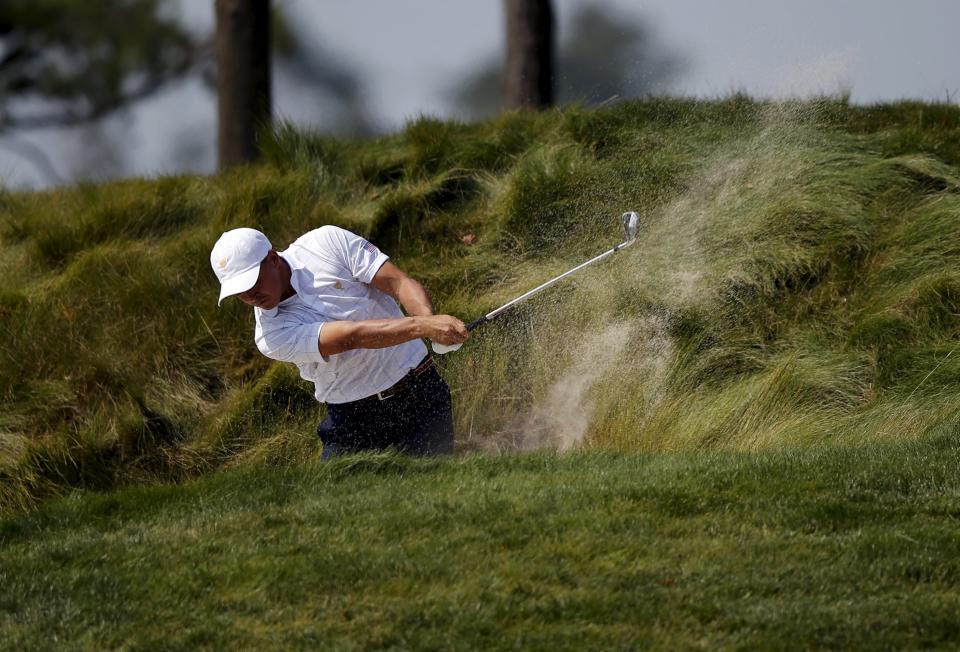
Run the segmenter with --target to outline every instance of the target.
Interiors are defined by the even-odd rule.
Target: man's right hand
[[[469,338],[470,334],[465,325],[461,320],[450,315],[416,316],[424,329],[426,337],[434,342],[445,345],[461,344]]]

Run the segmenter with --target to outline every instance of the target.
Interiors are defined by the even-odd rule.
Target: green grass
[[[47,503],[37,511],[0,518],[0,647],[16,650],[66,646],[72,649],[530,649],[884,649],[951,648],[959,637],[957,583],[960,578],[960,451],[954,426],[921,441],[743,452],[624,454],[596,451],[416,460],[388,454],[362,456],[286,469],[247,466],[174,487],[131,488],[101,495],[79,493]]]
[[[602,108],[506,114],[474,126],[420,117],[398,132],[371,141],[332,140],[281,126],[266,145],[267,163],[215,176],[133,180],[35,193],[0,192],[0,332],[5,340],[0,359],[0,511],[24,509],[72,488],[98,489],[185,480],[229,466],[294,468],[317,455],[313,426],[322,413],[293,369],[264,359],[253,346],[250,310],[235,300],[216,308],[216,283],[207,263],[210,246],[223,230],[242,225],[263,229],[280,248],[309,229],[329,222],[366,234],[426,285],[442,311],[473,318],[620,241],[618,217],[626,209],[639,210],[646,220],[636,245],[479,331],[461,351],[440,361],[452,389],[461,452],[576,446],[621,451],[760,450],[777,447],[924,439],[930,431],[956,423],[959,402],[960,264],[960,108],[910,102],[860,108],[835,99],[776,104],[735,96],[723,100],[651,99]]]
[[[267,163],[215,176],[133,180],[35,193],[0,193],[0,596],[0,649],[144,649],[906,649],[957,646],[960,494],[960,108],[909,102],[863,107],[832,99],[775,104],[737,95],[723,100],[651,99],[595,109],[510,113],[473,126],[420,117],[396,133],[368,142],[317,137],[281,124],[265,147]],[[441,310],[471,319],[620,241],[619,213],[641,211],[645,222],[636,245],[484,327],[459,351],[438,361],[453,391],[459,456],[437,461],[371,454],[321,463],[314,428],[323,411],[293,367],[264,359],[253,346],[250,309],[233,300],[218,309],[208,249],[224,229],[259,227],[281,248],[308,229],[332,222],[368,236],[427,287]]]

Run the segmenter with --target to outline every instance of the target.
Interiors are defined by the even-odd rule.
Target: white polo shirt
[[[324,323],[330,321],[384,319],[403,317],[403,313],[393,298],[369,284],[388,257],[366,240],[344,229],[328,225],[306,233],[279,254],[291,267],[291,283],[296,293],[271,310],[254,308],[256,323],[255,338],[258,349],[267,357],[296,364],[302,377],[314,383],[316,400],[328,403],[343,403],[366,397],[389,388],[419,363],[427,353],[426,345],[419,339],[382,349],[356,349],[325,357],[319,353],[319,335]]]

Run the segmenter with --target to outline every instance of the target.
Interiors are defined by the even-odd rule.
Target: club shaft
[[[589,266],[598,262],[618,251],[632,244],[635,240],[628,240],[601,254],[579,265],[527,292],[485,315],[481,320],[477,320],[476,325],[483,322],[492,319],[509,308],[528,299],[538,293],[546,289],[583,268]]]

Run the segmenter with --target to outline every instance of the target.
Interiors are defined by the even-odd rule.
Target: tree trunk
[[[505,103],[507,109],[549,107],[553,102],[553,13],[550,0],[505,0],[506,28]]]
[[[218,156],[220,170],[239,164],[256,160],[260,153],[257,144],[257,132],[269,125],[271,116],[270,49],[270,0],[215,0],[218,110]]]

